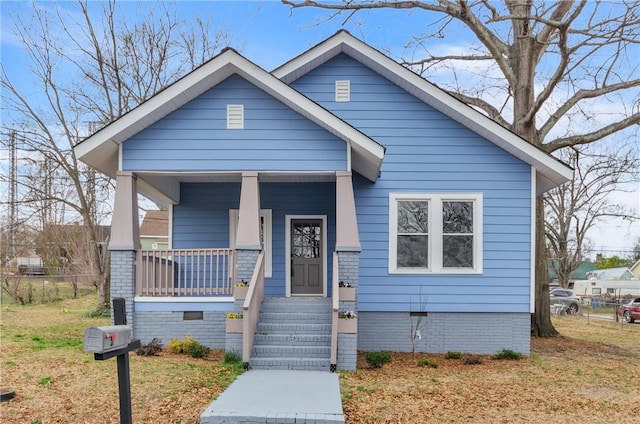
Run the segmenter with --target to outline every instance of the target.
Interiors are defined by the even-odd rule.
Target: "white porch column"
[[[359,237],[354,197],[352,183],[352,174],[348,171],[338,171],[336,174],[336,251],[354,251],[359,252],[361,248]]]
[[[140,249],[139,225],[136,176],[130,172],[118,172],[116,179],[116,190],[114,210],[112,218],[110,243],[109,250],[125,250],[130,251]]]
[[[262,245],[260,235],[260,217],[259,213],[260,207],[258,172],[244,172],[242,175],[242,181],[239,211],[239,219],[237,227],[236,242],[236,249],[247,250],[262,250]]]

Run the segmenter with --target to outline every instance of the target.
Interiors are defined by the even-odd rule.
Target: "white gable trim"
[[[272,74],[284,82],[289,84],[339,54],[344,53],[388,79],[416,97],[518,158],[535,167],[537,171],[537,189],[539,194],[572,178],[572,169],[529,143],[475,109],[465,104],[429,82],[419,75],[404,67],[372,47],[354,37],[346,31],[341,31],[332,37],[326,40],[273,71]]]
[[[351,144],[358,158],[354,158],[354,169],[374,182],[378,177],[384,154],[384,147],[316,103],[309,99],[231,49],[227,49],[211,60],[110,124],[103,128],[74,147],[75,153],[81,160],[113,178],[118,168],[118,148],[121,143],[179,108],[232,75],[237,74],[313,122],[346,142]]]

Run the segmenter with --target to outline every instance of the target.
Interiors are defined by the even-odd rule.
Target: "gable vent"
[[[241,105],[235,104],[228,104],[227,107],[227,129],[244,129],[244,105],[240,104]]]
[[[335,83],[335,102],[350,102],[350,80],[337,80]]]

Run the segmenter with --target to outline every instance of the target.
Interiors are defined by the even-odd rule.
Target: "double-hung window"
[[[389,272],[410,274],[433,273],[482,273],[482,195],[477,193],[391,193],[389,201]]]

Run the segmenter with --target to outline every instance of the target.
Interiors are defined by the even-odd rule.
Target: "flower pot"
[[[342,319],[338,319],[338,333],[350,333],[352,334],[357,333],[357,318],[348,319],[344,319],[340,318]]]
[[[355,288],[353,287],[340,287],[339,290],[339,300],[342,301],[355,301]]]
[[[247,294],[249,287],[250,286],[234,286],[233,289],[233,296],[235,300],[242,300],[246,299]]]
[[[243,319],[227,318],[226,319],[226,333],[242,333],[243,331]]]

